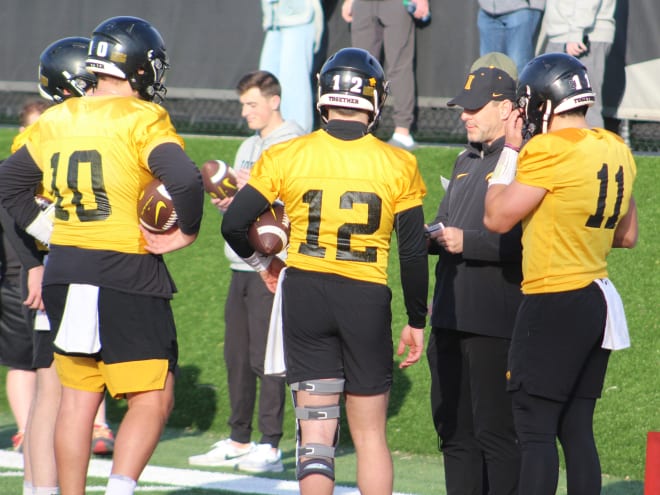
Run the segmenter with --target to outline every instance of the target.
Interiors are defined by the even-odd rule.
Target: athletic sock
[[[23,484],[23,495],[33,495],[33,487],[31,482],[24,481]]]
[[[60,491],[59,492],[59,487],[55,486],[56,487],[33,487],[32,494],[33,495],[59,495]]]
[[[110,475],[106,489],[105,495],[133,495],[137,482],[129,477],[121,475]]]

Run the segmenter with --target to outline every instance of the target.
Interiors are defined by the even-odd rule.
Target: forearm
[[[248,241],[247,232],[250,225],[270,204],[266,198],[250,185],[247,185],[235,195],[233,200],[223,217],[221,228],[221,233],[233,251],[246,260],[255,252]]]
[[[181,147],[173,143],[166,143],[154,148],[149,157],[149,166],[153,174],[161,180],[172,198],[177,214],[179,227],[184,234],[195,235],[199,230],[203,213],[203,204],[204,196],[201,175],[196,166],[185,153]]]
[[[24,229],[32,223],[41,212],[34,200],[35,191],[42,179],[42,173],[28,152],[25,146],[0,165],[0,202],[20,228]]]
[[[18,227],[14,221],[4,208],[0,208],[0,221],[6,239],[11,245],[16,253],[23,268],[28,270],[42,264],[43,254],[38,249],[34,238]]]
[[[423,211],[421,206],[398,213],[395,219],[395,228],[399,244],[400,274],[402,287],[409,325],[415,328],[424,328],[426,323],[428,288],[428,263],[426,245],[423,229]]]

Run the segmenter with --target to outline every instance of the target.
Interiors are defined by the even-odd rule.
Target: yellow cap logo
[[[475,79],[475,75],[471,74],[469,74],[465,85],[463,89],[467,91],[471,90],[471,85],[474,79]]]

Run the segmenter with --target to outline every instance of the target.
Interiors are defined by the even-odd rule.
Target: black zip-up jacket
[[[436,269],[436,281],[433,299],[431,326],[436,327],[510,339],[518,306],[522,298],[520,286],[522,278],[521,260],[522,256],[521,237],[522,230],[519,223],[508,234],[498,234],[488,231],[483,223],[485,195],[488,187],[488,179],[496,165],[504,144],[504,137],[489,145],[469,144],[456,160],[451,180],[433,223],[442,222],[445,226],[463,229],[463,253],[454,255],[449,253],[435,243],[431,243],[430,253],[440,254]]]

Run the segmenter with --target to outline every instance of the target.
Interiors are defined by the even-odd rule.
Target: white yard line
[[[235,474],[189,469],[168,468],[150,465],[146,467],[140,478],[138,491],[142,492],[157,491],[180,488],[220,489],[240,493],[253,493],[269,495],[290,495],[299,493],[298,482],[257,477],[241,474]],[[22,454],[5,450],[0,450],[0,467],[22,470],[23,464]],[[88,475],[99,478],[107,478],[110,472],[111,460],[92,459],[89,466]],[[335,486],[334,495],[359,495],[359,489],[351,487]],[[0,473],[5,476],[22,476],[22,471],[13,471],[8,473]],[[88,491],[103,491],[104,487],[88,487]],[[392,495],[407,495],[396,492]],[[159,486],[148,486],[156,483]]]

